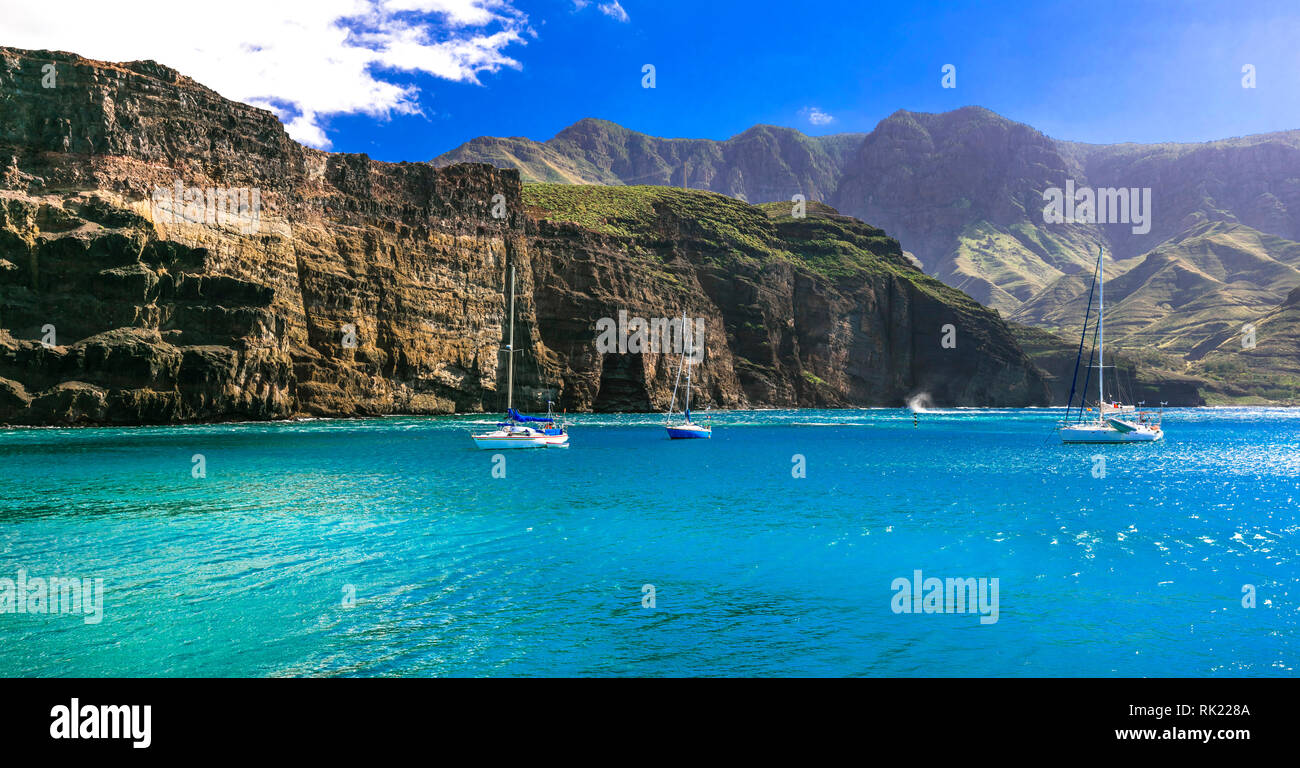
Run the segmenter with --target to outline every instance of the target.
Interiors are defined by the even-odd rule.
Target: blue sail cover
[[[547,417],[536,417],[521,415],[516,409],[510,408],[508,414],[513,421],[522,422],[553,423],[553,418]]]

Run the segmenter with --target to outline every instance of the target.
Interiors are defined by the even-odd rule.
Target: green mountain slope
[[[1200,377],[1171,370],[1146,355],[1137,360],[1133,355],[1113,352],[1107,354],[1107,391],[1129,403],[1145,402],[1153,406],[1163,402],[1175,407],[1199,406],[1207,404],[1202,392],[1212,386],[1210,382]],[[1096,371],[1090,373],[1086,366],[1092,347],[1087,345],[1083,351],[1084,358],[1077,368],[1075,364],[1079,349],[1077,329],[1072,340],[1037,328],[1016,323],[1007,323],[1021,347],[1043,374],[1050,388],[1054,405],[1064,405],[1070,400],[1072,379],[1074,386],[1074,405],[1079,405],[1081,394],[1085,402],[1096,402]]]
[[[1212,380],[1215,384],[1207,398],[1214,403],[1248,403],[1300,405],[1300,288],[1293,289],[1281,304],[1251,321],[1254,327],[1254,346],[1243,343],[1245,335],[1241,328],[1231,328],[1220,334],[1208,345],[1204,355],[1190,368],[1193,372]]]
[[[646,135],[603,120],[583,119],[543,143],[524,138],[477,138],[432,160],[435,165],[444,166],[459,162],[485,162],[502,168],[519,168],[524,182],[542,182],[672,186],[713,191],[754,202],[790,199],[794,194],[804,194],[807,199],[826,200],[832,194],[842,169],[863,138],[863,133],[810,137],[790,128],[760,125],[724,141],[705,139],[666,139]]]
[[[1300,243],[1269,235],[1244,225],[1204,221],[1160,245],[1117,276],[1106,275],[1107,337],[1130,346],[1147,347],[1194,359],[1199,357],[1206,342],[1225,330],[1234,329],[1278,305],[1292,288],[1300,285]],[[1014,321],[1056,330],[1075,329],[1081,324],[1091,281],[1091,274],[1062,278],[1010,315]]]

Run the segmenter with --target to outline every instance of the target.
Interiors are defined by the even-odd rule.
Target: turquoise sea
[[[600,675],[1133,676],[1293,676],[1300,661],[1300,524],[1300,410],[1238,408],[1167,411],[1167,441],[1154,445],[1062,447],[1051,432],[1061,410],[940,410],[914,415],[904,410],[730,412],[716,415],[710,441],[668,441],[656,415],[581,415],[572,420],[572,448],[493,453],[474,450],[467,434],[491,417],[399,418],[145,428],[0,430],[0,577],[104,579],[102,622],[65,614],[0,612],[0,676]],[[977,613],[895,613],[893,582],[921,570],[926,577],[999,579],[997,623],[981,623]],[[195,478],[197,453],[207,476]]]

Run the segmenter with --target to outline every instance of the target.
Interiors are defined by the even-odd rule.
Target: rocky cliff
[[[1201,378],[1226,393],[1240,388],[1243,374],[1225,360],[1206,368],[1198,358],[1222,341],[1219,337],[1271,312],[1299,282],[1295,258],[1300,239],[1300,131],[1286,131],[1194,144],[1094,145],[1060,141],[982,108],[968,107],[937,115],[899,110],[880,122],[871,133],[812,138],[762,125],[724,142],[656,139],[601,121],[583,120],[543,144],[521,139],[476,139],[439,159],[475,158],[556,182],[700,186],[755,202],[787,200],[796,192],[887,230],[927,272],[1015,320],[1069,336],[1081,321],[1099,246],[1106,256],[1109,339],[1131,352],[1152,381],[1176,376],[1181,388]],[[1140,223],[1046,222],[1044,191],[1069,185],[1078,190],[1138,190]],[[1275,356],[1255,356],[1250,389],[1272,402],[1293,402],[1300,393],[1287,361]],[[1154,359],[1138,350],[1158,350]]]
[[[1207,221],[1241,224],[1288,241],[1300,240],[1300,131],[1287,131],[1195,144],[1135,144],[1095,145],[1057,140],[986,109],[971,106],[936,114],[900,110],[881,121],[870,133],[809,137],[789,128],[759,125],[726,141],[654,138],[602,120],[583,119],[543,143],[519,138],[479,137],[435,159],[435,165],[470,160],[521,170],[526,179],[562,183],[649,184],[708,189],[757,203],[788,200],[796,193],[831,204],[844,213],[884,228],[933,275],[1004,312],[1014,311],[1062,277],[1090,271],[1099,244],[1119,263],[1137,257]],[[1043,191],[1071,180],[1076,188],[1151,188],[1147,231],[1134,232],[1132,224],[1045,223]]]
[[[108,65],[61,52],[0,50],[0,423],[141,423],[496,410],[502,405],[506,267],[518,273],[517,383],[525,407],[542,407],[548,398],[571,410],[662,408],[670,385],[664,356],[600,354],[594,322],[624,310],[649,317],[687,313],[708,319],[702,398],[719,406],[890,404],[920,390],[942,403],[1006,405],[1039,403],[1046,397],[1044,384],[995,314],[910,268],[882,232],[825,211],[789,222],[720,195],[684,192],[592,220],[589,209],[525,194],[517,172],[478,164],[379,163],[360,155],[322,153],[292,142],[272,114],[228,99],[152,61]],[[940,325],[954,325],[956,349],[939,346]]]
[[[676,355],[595,355],[590,329],[616,306],[640,317],[686,315],[705,319],[709,344],[697,381],[699,401],[720,407],[898,405],[923,392],[938,404],[1044,404],[1048,394],[1039,373],[1026,358],[996,313],[916,269],[883,231],[815,204],[796,217],[788,202],[755,207],[721,195],[659,187],[528,185],[523,189],[530,216],[529,249],[540,284],[536,297],[546,347],[560,352],[570,395],[598,410],[642,410],[667,404],[678,360]]]

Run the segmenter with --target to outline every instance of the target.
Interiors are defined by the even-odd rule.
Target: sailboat
[[[1066,444],[1093,443],[1124,443],[1155,442],[1164,438],[1160,415],[1137,411],[1133,406],[1106,399],[1104,385],[1104,269],[1102,257],[1103,252],[1100,247],[1097,266],[1098,309],[1097,342],[1098,364],[1098,395],[1096,420],[1083,420],[1084,410],[1082,401],[1080,407],[1080,420],[1073,424],[1063,423],[1060,429],[1061,441]],[[1086,337],[1087,319],[1086,315],[1082,334]],[[1082,336],[1078,355],[1081,360],[1083,342]],[[1073,402],[1073,387],[1069,398]],[[1076,359],[1076,377],[1079,363]],[[1067,405],[1067,422],[1069,415],[1069,405]]]
[[[510,303],[509,342],[504,350],[508,359],[507,420],[497,423],[495,431],[471,435],[477,448],[487,450],[553,447],[568,447],[569,436],[562,420],[558,424],[549,401],[547,417],[536,417],[520,414],[513,406],[513,356],[516,351],[513,347],[515,311],[515,271],[512,265],[510,273]]]
[[[697,424],[692,422],[690,408],[691,380],[691,364],[687,357],[692,352],[688,343],[683,345],[683,352],[665,425],[670,439],[706,439],[711,437],[711,426]],[[678,389],[681,382],[683,369],[685,370],[686,378],[683,418],[675,423],[673,415]],[[687,339],[687,318],[683,313],[682,326],[683,339]]]

